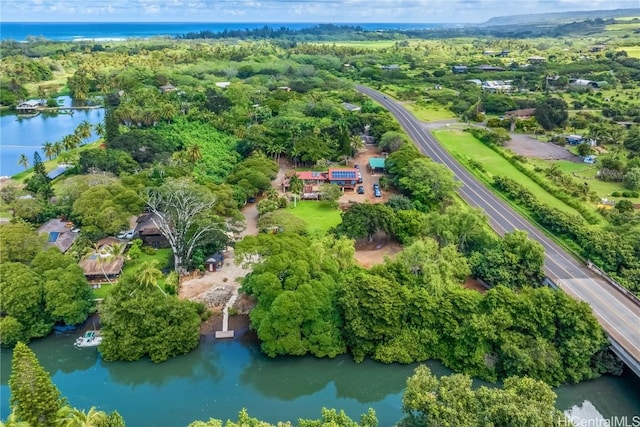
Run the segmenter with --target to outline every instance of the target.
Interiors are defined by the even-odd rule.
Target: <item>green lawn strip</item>
[[[539,224],[529,211],[529,210],[515,203],[498,191],[491,185],[491,181],[486,174],[480,172],[471,167],[466,163],[467,157],[457,152],[453,152],[449,151],[471,174],[484,184],[486,188],[502,200],[523,217],[536,226],[536,228],[568,252],[572,254],[577,259],[585,263],[585,261],[579,252],[580,248],[576,246],[574,242],[555,235],[549,232],[543,225]]]
[[[567,213],[581,217],[580,213],[560,200],[556,198],[530,179],[530,178],[518,170],[505,159],[497,153],[469,134],[456,130],[440,130],[432,132],[434,135],[447,150],[460,160],[470,169],[466,163],[465,157],[470,158],[482,164],[484,168],[491,177],[496,176],[506,176],[514,180],[530,191],[543,203]]]
[[[422,121],[428,122],[456,118],[457,116],[452,112],[443,107],[442,108],[432,107],[426,107],[426,108],[411,102],[403,103],[404,107],[411,111],[412,114],[417,118]]]
[[[69,153],[73,154],[88,150],[94,149],[98,149],[103,139],[99,139],[95,141],[69,151]],[[23,182],[27,179],[31,177],[33,169],[29,168],[11,177],[15,180],[19,182]],[[58,158],[50,160],[44,160],[43,163],[46,171],[49,172],[53,170],[59,166],[59,160]]]
[[[617,50],[621,51],[623,50],[628,53],[626,54],[630,57],[635,58],[640,58],[640,46],[624,46],[626,47],[621,47]]]
[[[171,249],[158,249],[152,254],[147,254],[143,252],[138,259],[125,261],[122,273],[122,276],[132,274],[134,274],[137,268],[145,262],[154,260],[158,262],[157,268],[161,270],[168,266],[169,255],[171,257]],[[104,298],[110,291],[116,282],[114,280],[112,284],[102,284],[100,288],[93,290],[95,298]],[[158,281],[158,285],[162,288],[165,282],[165,278],[163,277]]]
[[[315,234],[324,235],[331,228],[336,226],[341,223],[341,211],[336,208],[332,207],[329,203],[320,201],[298,201],[295,208],[293,203],[290,204],[287,211],[297,217],[305,221],[308,225],[308,230],[310,234]]]

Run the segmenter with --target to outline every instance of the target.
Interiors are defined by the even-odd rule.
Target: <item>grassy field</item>
[[[438,108],[434,107],[428,108],[422,107],[414,103],[407,102],[402,105],[412,112],[419,120],[427,122],[438,121],[447,119],[454,118],[457,116],[452,112],[444,108]]]
[[[626,51],[629,57],[638,58],[640,58],[640,46],[627,46],[625,47],[620,48],[617,50],[622,50]]]
[[[606,31],[613,31],[628,30],[632,30],[639,29],[640,27],[640,23],[636,22],[631,22],[627,23],[619,23],[607,25],[605,26]]]
[[[528,177],[518,170],[505,159],[468,133],[456,130],[440,130],[433,132],[434,136],[442,143],[444,147],[458,159],[465,162],[465,159],[470,158],[482,164],[484,168],[490,176],[506,176],[516,181],[531,192],[543,203],[570,214],[580,216],[577,211],[556,198],[534,182]]]
[[[576,163],[562,160],[554,161],[531,159],[530,161],[534,164],[541,167],[548,167],[552,164],[557,164],[561,171],[568,174],[572,174],[575,179],[582,179],[589,184],[590,189],[596,192],[600,198],[606,198],[616,200],[620,200],[624,198],[612,198],[611,195],[614,191],[622,192],[627,190],[622,183],[614,182],[607,182],[595,179],[598,169],[598,165],[589,165],[581,163]],[[640,203],[640,198],[628,198],[634,203]]]
[[[396,40],[381,40],[377,41],[339,41],[333,42],[315,43],[320,44],[340,46],[359,48],[374,49],[383,49],[387,48],[392,47],[399,41]]]
[[[310,234],[317,234],[324,235],[331,228],[341,223],[341,211],[333,207],[328,203],[315,201],[299,201],[295,208],[290,203],[288,212],[305,221],[308,225],[308,230]]]
[[[168,265],[169,256],[171,256],[171,249],[157,249],[154,254],[147,254],[143,252],[139,258],[135,260],[127,260],[124,265],[122,275],[133,274],[142,263],[149,261],[157,261],[158,263],[157,267],[161,270],[167,267]],[[104,298],[111,290],[115,282],[112,285],[108,284],[102,284],[100,288],[93,290],[94,294],[94,298]],[[157,282],[160,287],[164,286],[165,279],[163,277]]]

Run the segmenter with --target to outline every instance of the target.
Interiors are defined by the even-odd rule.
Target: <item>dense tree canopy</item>
[[[164,295],[152,281],[145,281],[141,275],[132,276],[126,275],[120,279],[106,298],[101,308],[102,335],[103,339],[98,349],[106,361],[121,360],[132,361],[147,356],[154,362],[161,362],[180,354],[188,353],[198,345],[200,319],[196,304],[187,300],[181,300],[174,296]]]
[[[13,345],[18,341],[27,341],[32,338],[48,335],[55,322],[71,325],[83,322],[93,310],[92,294],[82,270],[70,256],[63,255],[54,247],[45,252],[40,252],[31,263],[31,267],[17,263],[3,263],[0,267],[0,309],[5,315],[0,322],[0,329],[3,345]]]
[[[566,425],[568,421],[561,412],[555,408],[556,395],[547,384],[533,379],[512,377],[506,380],[502,389],[483,387],[473,390],[470,376],[456,374],[438,379],[430,372],[429,368],[423,365],[417,368],[413,376],[408,379],[406,389],[403,395],[403,411],[408,415],[398,424],[403,427],[417,427],[454,425],[465,426],[516,426],[549,427]]]
[[[485,248],[481,251],[475,253],[471,260],[474,275],[492,286],[500,285],[517,288],[527,286],[539,286],[544,276],[542,269],[544,258],[544,249],[541,244],[528,238],[526,232],[520,231],[505,234],[504,239],[497,240],[493,248]]]
[[[296,355],[312,354],[319,357],[333,357],[346,351],[341,335],[341,320],[335,304],[335,295],[339,273],[339,266],[353,264],[353,259],[343,259],[340,265],[332,256],[330,246],[323,242],[292,234],[262,234],[256,237],[248,236],[236,245],[236,257],[239,262],[260,259],[243,282],[243,290],[257,299],[257,304],[250,314],[251,323],[261,341],[262,350],[269,356],[289,354]]]

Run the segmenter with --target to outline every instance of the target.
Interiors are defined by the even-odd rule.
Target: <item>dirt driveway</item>
[[[376,198],[373,192],[373,183],[379,183],[380,176],[384,175],[379,173],[375,174],[370,172],[367,167],[369,158],[382,156],[379,150],[376,146],[368,145],[363,149],[354,157],[353,165],[358,164],[362,175],[363,181],[362,185],[365,191],[362,195],[354,191],[347,190],[339,200],[339,203],[343,206],[354,203],[363,203],[367,201],[370,203],[382,203],[386,202],[391,194],[388,190],[381,189],[382,197]]]
[[[559,146],[549,142],[542,142],[529,135],[517,134],[511,133],[511,140],[506,143],[505,147],[517,154],[530,158],[535,158],[547,160],[560,160],[560,159],[572,161],[578,163],[582,162],[581,157],[574,155],[564,147]]]

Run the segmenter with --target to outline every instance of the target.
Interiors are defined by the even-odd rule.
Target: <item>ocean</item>
[[[0,39],[5,40],[25,41],[30,37],[42,37],[49,40],[59,41],[106,40],[116,40],[132,38],[144,38],[164,36],[173,37],[191,32],[207,31],[220,32],[227,30],[239,30],[260,28],[267,26],[274,28],[286,27],[292,29],[299,29],[315,26],[319,23],[256,23],[178,23],[168,22],[120,23],[110,22],[88,23],[45,23],[23,22],[0,22]],[[367,30],[405,30],[439,28],[454,26],[456,24],[414,23],[336,23],[336,25],[346,25],[359,26]]]

